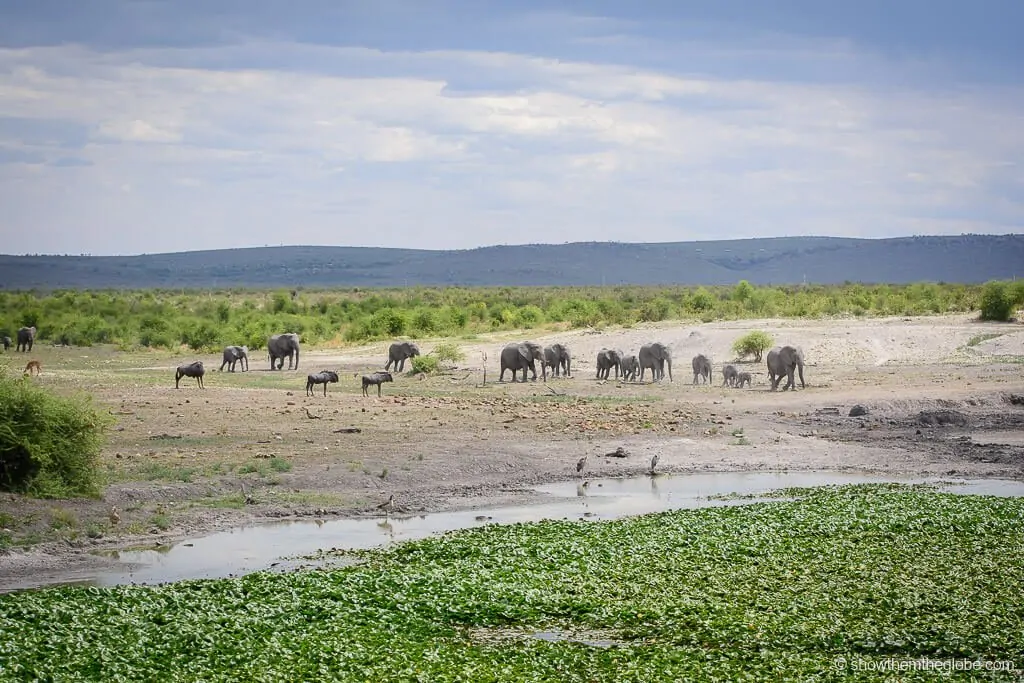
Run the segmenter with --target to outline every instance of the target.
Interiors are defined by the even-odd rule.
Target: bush
[[[428,354],[411,358],[412,364],[409,373],[411,376],[419,373],[430,374],[438,372],[439,368],[439,360],[435,355]]]
[[[103,434],[110,418],[94,409],[87,400],[58,397],[36,385],[34,381],[10,376],[5,368],[0,368],[0,490],[23,493],[40,497],[65,497],[71,495],[98,495],[98,460]]]
[[[443,343],[436,346],[434,350],[429,355],[435,356],[440,363],[451,362],[457,362],[465,359],[465,354],[457,344],[451,343]]]
[[[985,284],[982,293],[980,306],[982,320],[1003,322],[1010,320],[1014,307],[1014,302],[1006,282],[998,281],[992,281]]]
[[[753,331],[737,339],[733,344],[732,349],[735,354],[741,359],[747,356],[754,356],[754,361],[761,362],[764,352],[773,346],[774,340],[767,332],[759,331]]]

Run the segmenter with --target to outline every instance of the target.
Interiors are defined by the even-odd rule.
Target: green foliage
[[[756,362],[761,362],[764,352],[772,348],[774,341],[771,335],[763,331],[757,330],[749,332],[736,340],[732,346],[732,351],[741,359],[748,356],[753,356]]]
[[[95,495],[97,491],[97,462],[105,428],[111,419],[92,407],[88,400],[59,397],[40,387],[33,380],[11,377],[5,368],[0,368],[0,490],[23,493],[40,497],[62,497],[72,495]]]
[[[879,680],[879,672],[836,669],[837,662],[962,659],[1017,662],[1024,647],[1024,606],[1018,597],[1024,574],[1017,549],[1024,541],[1022,499],[944,494],[900,485],[785,491],[797,499],[640,516],[608,522],[552,521],[528,524],[492,525],[359,553],[364,562],[342,569],[254,573],[240,578],[178,582],[158,586],[74,587],[0,595],[0,671],[7,680],[135,680],[141,671],[153,680],[525,681],[529,680],[672,681]],[[569,631],[584,640],[608,639],[619,646],[608,648],[530,638],[537,631]],[[908,680],[935,680],[935,672],[909,673]]]
[[[214,353],[227,344],[245,345],[254,351],[264,348],[269,335],[294,330],[308,346],[339,336],[350,342],[460,335],[525,328],[592,328],[676,319],[737,320],[759,317],[797,318],[830,316],[923,315],[978,310],[982,286],[926,283],[903,286],[850,284],[839,286],[755,286],[743,281],[732,287],[632,286],[594,287],[550,287],[357,289],[316,292],[264,291],[109,291],[5,292],[0,299],[0,332],[12,335],[21,325],[36,323],[39,341],[63,339],[74,345],[115,344],[124,348],[145,347],[175,350],[183,344],[195,350]],[[1010,283],[1007,296],[1017,305],[1024,305],[1024,282]]]
[[[982,320],[1004,322],[1009,320],[1013,313],[1015,302],[1013,298],[1014,294],[1006,282],[1000,281],[991,281],[986,283],[982,291],[980,308]]]
[[[461,361],[465,359],[465,355],[461,348],[456,344],[449,342],[445,342],[437,345],[430,354],[436,357],[440,363],[451,363]]]
[[[421,373],[430,374],[438,372],[440,368],[439,360],[437,356],[430,354],[417,356],[411,358],[411,368],[408,374],[413,375]]]

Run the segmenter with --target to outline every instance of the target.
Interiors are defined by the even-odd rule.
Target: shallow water
[[[919,483],[927,480],[863,474],[824,472],[763,473],[759,472],[643,476],[620,479],[591,479],[585,487],[582,482],[565,482],[536,487],[538,492],[549,495],[550,501],[535,504],[383,518],[277,522],[237,528],[153,549],[121,551],[111,554],[121,566],[96,571],[34,576],[0,589],[11,590],[69,583],[100,586],[133,583],[153,584],[188,579],[229,577],[265,569],[284,570],[315,563],[297,558],[330,549],[366,549],[443,532],[494,523],[509,523],[556,519],[601,520],[678,509],[757,503],[758,497],[735,500],[714,500],[707,497],[733,494],[755,495],[779,488],[887,482]],[[1024,496],[1024,482],[1008,480],[968,480],[951,483],[946,489],[955,493],[1012,496]],[[336,565],[345,563],[344,558],[332,560]]]

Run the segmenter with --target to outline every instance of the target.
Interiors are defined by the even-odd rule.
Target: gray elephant
[[[636,355],[629,355],[621,357],[620,365],[621,377],[623,381],[635,381],[640,371],[640,365]]]
[[[552,368],[552,376],[557,377],[564,373],[565,377],[570,377],[571,357],[568,346],[560,343],[556,343],[543,348],[544,359],[543,363],[545,368],[549,367]]]
[[[646,369],[651,369],[652,381],[658,381],[663,379],[665,375],[665,368],[667,364],[669,380],[672,381],[671,363],[671,353],[668,347],[658,342],[642,345],[638,354],[638,359],[640,367],[640,381],[643,381]]]
[[[420,349],[415,343],[403,341],[391,344],[389,348],[389,357],[385,367],[386,371],[391,369],[393,364],[395,369],[398,373],[404,371],[404,365],[406,360],[421,355]]]
[[[17,342],[16,351],[31,352],[36,334],[36,329],[35,325],[30,327],[23,327],[18,330],[16,334]]]
[[[229,368],[229,372],[235,372],[236,364],[241,363],[243,373],[248,370],[248,350],[247,346],[226,346],[223,351],[223,357],[222,364],[218,371],[223,371],[226,364]]]
[[[598,352],[596,361],[597,369],[597,379],[609,379],[610,370],[615,369],[615,378],[619,380],[620,372],[620,366],[623,355],[622,351],[613,349],[602,349]]]
[[[2,342],[4,349],[4,351],[8,351],[12,343],[12,339],[8,336],[2,336]]]
[[[279,370],[283,368],[284,360],[287,356],[289,363],[289,370],[292,370],[292,358],[294,355],[294,369],[298,369],[299,365],[300,345],[300,338],[298,334],[294,333],[284,333],[271,336],[268,340],[267,348],[270,361],[271,370]],[[276,369],[275,367],[275,361],[278,361]]]
[[[737,381],[738,371],[735,366],[731,364],[727,364],[722,368],[723,378],[723,386],[729,386],[734,387]]]
[[[745,384],[748,388],[751,386],[752,378],[751,374],[748,372],[741,372],[737,374],[736,382],[734,386],[737,388],[742,388]]]
[[[543,351],[540,345],[531,341],[508,344],[502,350],[500,356],[500,369],[499,382],[503,381],[504,372],[510,369],[512,373],[512,382],[515,382],[516,370],[522,370],[522,382],[526,382],[526,373],[528,368],[532,374],[532,380],[536,381],[536,361],[540,361],[544,380],[546,383],[546,368],[543,361]]]
[[[693,384],[697,385],[701,379],[710,384],[712,372],[712,364],[710,359],[703,354],[699,354],[692,359],[693,379]]]
[[[788,345],[771,349],[768,353],[766,362],[772,391],[776,390],[784,375],[789,380],[782,390],[795,389],[794,371],[798,369],[801,388],[806,388],[803,375],[804,361],[803,351],[799,348]]]

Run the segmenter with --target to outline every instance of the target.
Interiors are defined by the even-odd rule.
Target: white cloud
[[[84,165],[59,170],[19,163],[0,163],[0,202],[11,209],[9,251],[33,250],[17,241],[28,224],[52,241],[54,251],[157,251],[183,241],[201,247],[282,242],[460,247],[482,244],[583,239],[660,240],[777,234],[840,234],[882,236],[897,230],[920,232],[999,231],[1024,218],[1021,175],[1016,160],[1024,157],[1023,96],[1019,87],[952,89],[719,77],[500,53],[441,51],[418,53],[281,44],[251,44],[224,48],[101,52],[74,46],[0,51],[0,117],[69,122],[90,130],[91,141],[75,154]],[[52,160],[69,156],[60,143],[29,143],[0,120],[0,144]],[[275,69],[240,68],[271,53],[292,67]],[[240,65],[236,69],[204,67],[216,61]],[[846,46],[836,53],[854,61]]]

